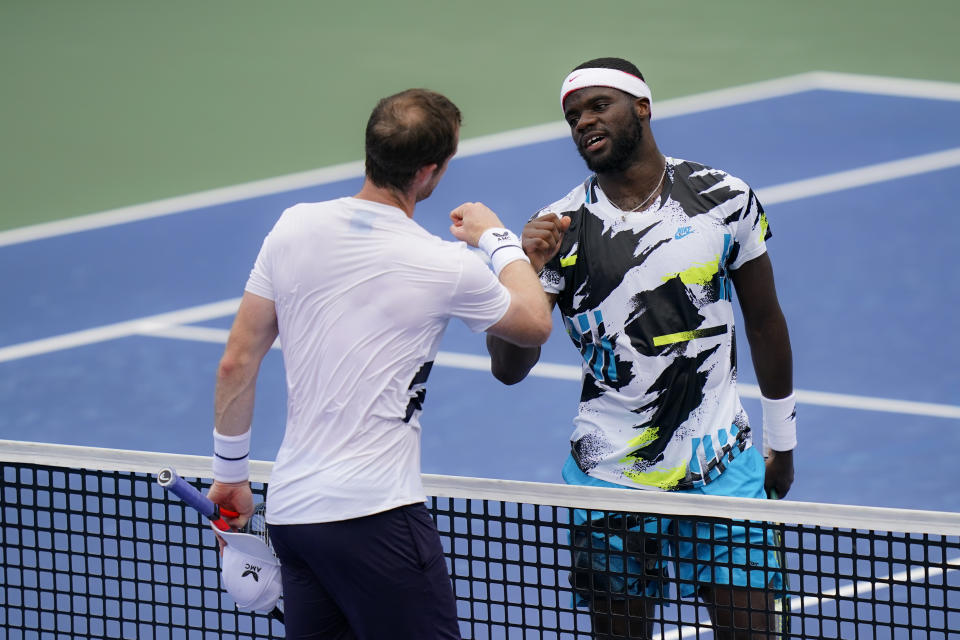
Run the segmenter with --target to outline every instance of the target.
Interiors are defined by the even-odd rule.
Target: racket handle
[[[209,499],[198,490],[180,477],[172,467],[163,468],[158,474],[157,479],[159,485],[179,497],[182,501],[212,521],[216,527],[224,531],[229,529],[229,525],[222,519],[220,507]]]

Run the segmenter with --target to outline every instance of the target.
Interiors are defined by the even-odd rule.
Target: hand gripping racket
[[[238,517],[238,513],[225,509],[214,503],[193,486],[181,478],[174,469],[169,467],[161,470],[157,476],[158,484],[178,497],[186,504],[210,520],[212,526],[216,528],[218,536],[222,538],[227,545],[234,545],[240,550],[253,555],[263,557],[267,554],[275,558],[267,530],[264,514],[264,506],[262,502],[254,507],[254,513],[241,531],[233,531],[222,517]],[[283,623],[284,617],[281,609],[276,605],[267,615]]]
[[[161,470],[157,477],[158,484],[166,490],[176,495],[185,503],[209,519],[214,526],[221,531],[228,531],[231,529],[222,516],[234,518],[239,516],[238,513],[225,509],[214,503],[194,487],[180,477],[173,468],[168,467]]]

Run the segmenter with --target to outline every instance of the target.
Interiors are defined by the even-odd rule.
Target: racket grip
[[[160,486],[179,497],[183,502],[214,522],[221,520],[219,507],[194,487],[181,478],[171,466],[163,469],[158,473],[157,480]]]

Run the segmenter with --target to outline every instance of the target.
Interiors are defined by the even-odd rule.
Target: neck
[[[377,185],[368,178],[366,178],[360,191],[354,196],[355,198],[392,206],[401,209],[409,218],[413,218],[414,211],[416,203],[416,199],[414,195],[408,192],[403,192],[398,189],[389,187],[382,187]]]
[[[645,154],[644,158],[631,164],[621,171],[598,173],[597,177],[599,185],[609,200],[619,208],[625,211],[630,211],[641,207],[646,208],[654,201],[661,190],[666,166],[666,160],[658,150],[654,149],[654,154]]]

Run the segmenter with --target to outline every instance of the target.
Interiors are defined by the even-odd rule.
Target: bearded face
[[[634,114],[619,131],[611,132],[609,137],[610,143],[604,152],[597,154],[588,153],[583,146],[588,138],[583,138],[577,145],[577,149],[589,169],[595,173],[614,173],[624,171],[635,158],[635,152],[639,148],[642,138],[642,130],[640,118]]]

